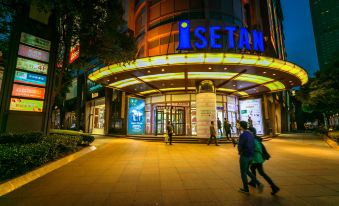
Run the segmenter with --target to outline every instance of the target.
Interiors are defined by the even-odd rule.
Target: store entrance
[[[104,130],[105,116],[105,105],[98,105],[93,107],[92,108],[92,134],[104,134]]]
[[[168,121],[171,121],[173,128],[174,135],[180,136],[186,135],[185,112],[185,107],[171,106],[157,106],[156,109],[155,123],[156,125],[156,135],[160,135],[164,134],[165,131],[166,133],[166,125]]]

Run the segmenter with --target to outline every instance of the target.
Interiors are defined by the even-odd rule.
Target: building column
[[[210,134],[209,126],[211,121],[214,121],[214,125],[216,130],[217,130],[216,125],[216,96],[214,84],[212,81],[208,80],[204,80],[198,84],[196,99],[196,107],[197,129],[197,137],[202,138],[209,138]]]

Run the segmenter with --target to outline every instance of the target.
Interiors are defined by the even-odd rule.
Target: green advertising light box
[[[48,66],[48,64],[43,63],[18,57],[17,59],[17,63],[16,68],[19,69],[34,72],[43,74],[47,74]]]
[[[24,31],[21,35],[20,42],[24,43],[25,44],[35,47],[45,50],[49,51],[51,46],[51,42],[42,38],[37,37],[30,34],[24,33]]]
[[[11,98],[10,106],[10,110],[14,111],[18,111],[35,112],[42,112],[43,110],[43,101],[26,99],[20,98]]]

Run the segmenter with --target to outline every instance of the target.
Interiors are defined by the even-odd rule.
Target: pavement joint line
[[[97,149],[95,146],[91,146],[82,149],[79,151],[57,160],[42,166],[36,169],[25,174],[10,180],[1,184],[0,185],[0,197],[9,193],[39,178],[75,160],[81,157],[86,154],[91,152]]]

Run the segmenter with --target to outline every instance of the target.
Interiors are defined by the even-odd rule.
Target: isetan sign
[[[177,50],[189,50],[193,49],[193,45],[197,49],[204,49],[208,48],[208,46],[212,49],[221,49],[224,47],[222,43],[222,37],[221,32],[227,32],[227,49],[233,49],[237,47],[240,50],[244,49],[249,50],[260,52],[264,52],[264,41],[262,32],[254,30],[250,32],[245,28],[241,27],[239,29],[233,26],[228,26],[224,27],[218,26],[211,26],[207,28],[202,26],[199,26],[193,29],[193,33],[196,40],[194,41],[192,46],[190,31],[191,31],[190,22],[189,20],[180,20],[179,23],[179,45]],[[234,35],[236,32],[239,37],[237,42],[235,42]]]

